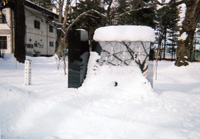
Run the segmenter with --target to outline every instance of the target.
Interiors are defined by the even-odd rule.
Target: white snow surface
[[[186,32],[183,32],[179,38],[178,36],[178,40],[181,40],[185,41],[188,35]]]
[[[118,41],[116,42],[125,41],[135,41],[154,42],[155,40],[155,31],[151,27],[145,26],[127,25],[118,25],[114,26],[115,25],[111,26],[101,27],[97,29],[96,28],[93,38],[96,41]]]
[[[190,63],[190,65],[185,67],[178,67],[174,66],[174,62],[162,61],[158,63],[158,70],[157,79],[154,83],[154,91],[148,82],[142,75],[137,66],[128,67],[124,66],[120,67],[105,66],[99,67],[95,62],[99,56],[95,53],[91,53],[91,57],[89,61],[87,77],[81,88],[75,89],[67,88],[67,76],[63,75],[62,64],[59,71],[56,67],[55,57],[45,58],[47,57],[26,57],[32,60],[32,84],[29,86],[24,86],[24,65],[17,63],[17,68],[15,68],[15,59],[11,56],[7,56],[4,60],[0,58],[0,137],[3,139],[200,139],[200,63]],[[115,87],[115,82],[119,84]]]

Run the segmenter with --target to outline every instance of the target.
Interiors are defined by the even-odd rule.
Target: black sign
[[[88,59],[89,59],[89,47],[88,40],[84,38],[87,38],[87,32],[82,30],[74,30],[69,33],[69,39],[68,58],[68,87],[71,88],[77,88],[81,86],[86,76]]]

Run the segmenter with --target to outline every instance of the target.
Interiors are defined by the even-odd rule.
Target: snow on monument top
[[[150,28],[152,27],[144,26],[126,25],[119,25],[117,26],[111,26],[101,27],[95,30],[95,32],[93,38],[96,41],[119,41],[117,42],[124,41],[144,41],[154,42],[155,38],[155,34],[154,29]]]

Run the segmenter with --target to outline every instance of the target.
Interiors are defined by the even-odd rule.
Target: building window
[[[33,44],[26,44],[26,47],[29,48],[33,48]]]
[[[7,37],[5,36],[0,36],[0,49],[7,49]]]
[[[40,43],[39,48],[44,48],[43,44],[41,44]]]
[[[54,47],[54,42],[51,42],[50,40],[49,45],[50,47]]]
[[[49,32],[52,32],[53,34],[53,26],[51,25],[49,25]]]
[[[40,22],[36,20],[34,20],[34,26],[36,29],[40,29]]]
[[[36,41],[34,44],[34,47],[38,47],[38,43]]]
[[[6,23],[5,15],[0,15],[0,24],[5,23]]]

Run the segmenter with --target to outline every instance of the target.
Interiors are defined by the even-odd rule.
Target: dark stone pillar
[[[92,51],[97,52],[100,56],[101,54],[102,48],[101,47],[99,43],[100,42],[93,42],[92,47]]]
[[[87,65],[89,57],[89,48],[88,39],[88,35],[87,31],[81,30],[74,30],[69,33],[69,48],[68,57],[68,87],[71,88],[77,88],[81,86],[86,76],[87,70]]]

